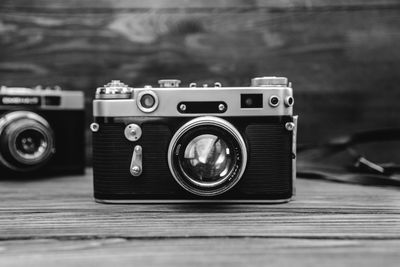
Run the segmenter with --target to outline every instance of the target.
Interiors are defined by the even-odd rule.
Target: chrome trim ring
[[[150,113],[156,110],[158,106],[159,102],[159,100],[157,94],[153,91],[149,90],[139,91],[137,98],[137,105],[140,110],[146,113]],[[141,100],[144,95],[151,95],[154,99],[154,104],[152,107],[148,108],[144,107],[141,103]]]
[[[187,191],[196,195],[203,196],[214,196],[219,195],[227,191],[237,184],[243,175],[247,164],[247,150],[245,142],[238,130],[229,122],[221,118],[209,116],[199,117],[191,120],[180,127],[171,139],[168,150],[168,163],[171,174],[179,185]],[[216,126],[228,132],[235,140],[239,145],[240,152],[242,157],[238,174],[235,175],[232,181],[224,187],[213,191],[202,190],[189,186],[183,182],[183,178],[174,167],[174,154],[178,141],[190,130],[203,125],[206,126]],[[227,180],[214,182],[216,184],[208,184],[205,186],[196,181],[189,179],[190,182],[206,188],[221,184]]]
[[[199,187],[208,188],[212,188],[220,185],[224,183],[229,177],[229,175],[228,175],[222,179],[219,180],[214,182],[199,182],[193,179],[187,175],[184,176],[190,181],[190,182]]]

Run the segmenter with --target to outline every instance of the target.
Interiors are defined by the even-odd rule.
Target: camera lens
[[[232,168],[233,162],[231,150],[226,142],[216,135],[204,134],[196,137],[187,145],[183,155],[182,162],[183,169],[191,181],[195,184],[201,186],[212,186],[223,181],[227,176]]]
[[[47,144],[46,138],[43,133],[36,129],[30,129],[22,131],[17,137],[16,135],[16,140],[15,144],[16,152],[22,157],[26,159],[32,159],[40,157],[46,150]]]
[[[27,171],[35,169],[41,166],[50,159],[54,151],[54,142],[53,133],[47,121],[42,117],[32,112],[22,111],[7,113],[5,116],[1,118],[0,137],[0,149],[1,147],[0,161],[5,166],[17,171]]]
[[[174,135],[170,143],[168,155],[168,161],[171,173],[177,182],[186,190],[194,194],[202,196],[215,196],[224,193],[233,187],[240,179],[244,172],[247,160],[247,150],[243,139],[234,126],[228,122],[220,118],[212,117],[200,117],[190,121],[181,127]]]

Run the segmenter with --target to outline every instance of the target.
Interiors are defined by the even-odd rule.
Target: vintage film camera
[[[56,174],[62,174],[83,173],[85,165],[84,158],[84,97],[83,92],[75,91],[63,91],[57,86],[53,88],[43,88],[39,86],[35,88],[7,87],[2,86],[0,90],[0,178],[27,177],[25,178]]]
[[[291,200],[295,194],[294,183],[296,172],[296,138],[297,116],[293,116],[293,97],[291,85],[285,77],[262,77],[252,79],[251,86],[243,87],[222,87],[220,83],[215,83],[213,87],[204,86],[198,87],[194,82],[187,87],[179,87],[180,80],[159,80],[160,88],[154,88],[148,85],[141,88],[132,88],[119,81],[113,81],[103,87],[97,89],[93,107],[94,121],[91,125],[93,141],[94,195],[96,201],[105,203],[166,202],[205,201],[220,202],[229,201],[248,202],[285,202]]]

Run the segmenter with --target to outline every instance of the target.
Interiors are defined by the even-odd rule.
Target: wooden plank
[[[271,205],[251,204],[162,204],[106,205],[93,203],[91,173],[88,169],[87,175],[29,180],[7,180],[4,176],[0,182],[0,266],[69,266],[73,265],[92,266],[101,266],[133,264],[161,266],[214,265],[264,265],[268,262],[278,266],[322,266],[354,265],[373,266],[380,264],[396,267],[400,259],[400,196],[396,187],[369,187],[299,179],[297,200],[291,203]]]
[[[372,239],[377,240],[400,239],[400,196],[396,188],[365,187],[316,181],[299,180],[297,200],[288,204],[274,205],[257,204],[235,205],[194,204],[114,205],[95,204],[92,199],[91,172],[84,177],[65,177],[32,181],[0,181],[0,188],[0,240],[23,240],[41,238],[62,238],[66,239],[83,238],[93,239],[100,238],[133,238],[238,237],[337,239],[356,240]]]
[[[363,8],[396,7],[400,6],[397,0],[354,0],[350,1],[320,0],[290,0],[286,1],[274,0],[258,0],[254,1],[238,0],[205,0],[201,1],[189,0],[172,0],[168,1],[152,0],[145,1],[133,0],[100,0],[102,1],[86,0],[81,1],[75,0],[70,1],[54,0],[37,0],[33,1],[27,0],[3,0],[0,7],[9,8],[40,9],[44,10],[49,9],[70,9],[72,8],[76,10],[90,8],[90,10],[103,9],[193,9],[200,9],[219,8],[223,9],[230,8],[266,8],[275,10],[284,9],[282,10],[303,9],[320,9],[318,8],[331,9],[339,8],[342,9]]]
[[[400,247],[399,241],[318,240],[280,239],[264,239],[256,238],[234,239],[195,239],[129,240],[117,238],[115,239],[57,241],[53,240],[12,241],[0,242],[0,262],[2,266],[97,266],[123,265],[158,266],[263,266],[267,264],[277,266],[351,266],[378,266],[397,267],[400,259],[399,251]]]

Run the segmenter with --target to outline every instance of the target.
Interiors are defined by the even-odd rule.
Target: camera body
[[[33,88],[11,87],[1,86],[0,91],[0,171],[1,175],[0,179],[22,177],[27,178],[57,174],[79,174],[84,173],[85,164],[84,121],[84,97],[83,92],[75,91],[62,91],[60,87],[46,88],[39,86]]]
[[[213,87],[204,86],[200,87],[193,83],[186,87],[179,87],[180,80],[159,80],[160,87],[145,86],[141,88],[131,88],[117,80],[97,89],[93,107],[94,121],[91,125],[93,141],[94,197],[99,203],[168,202],[210,201],[215,202],[269,202],[273,203],[286,202],[292,199],[295,193],[297,116],[293,116],[293,95],[291,85],[285,77],[262,77],[253,79],[250,87],[222,87],[220,83],[215,83]]]

